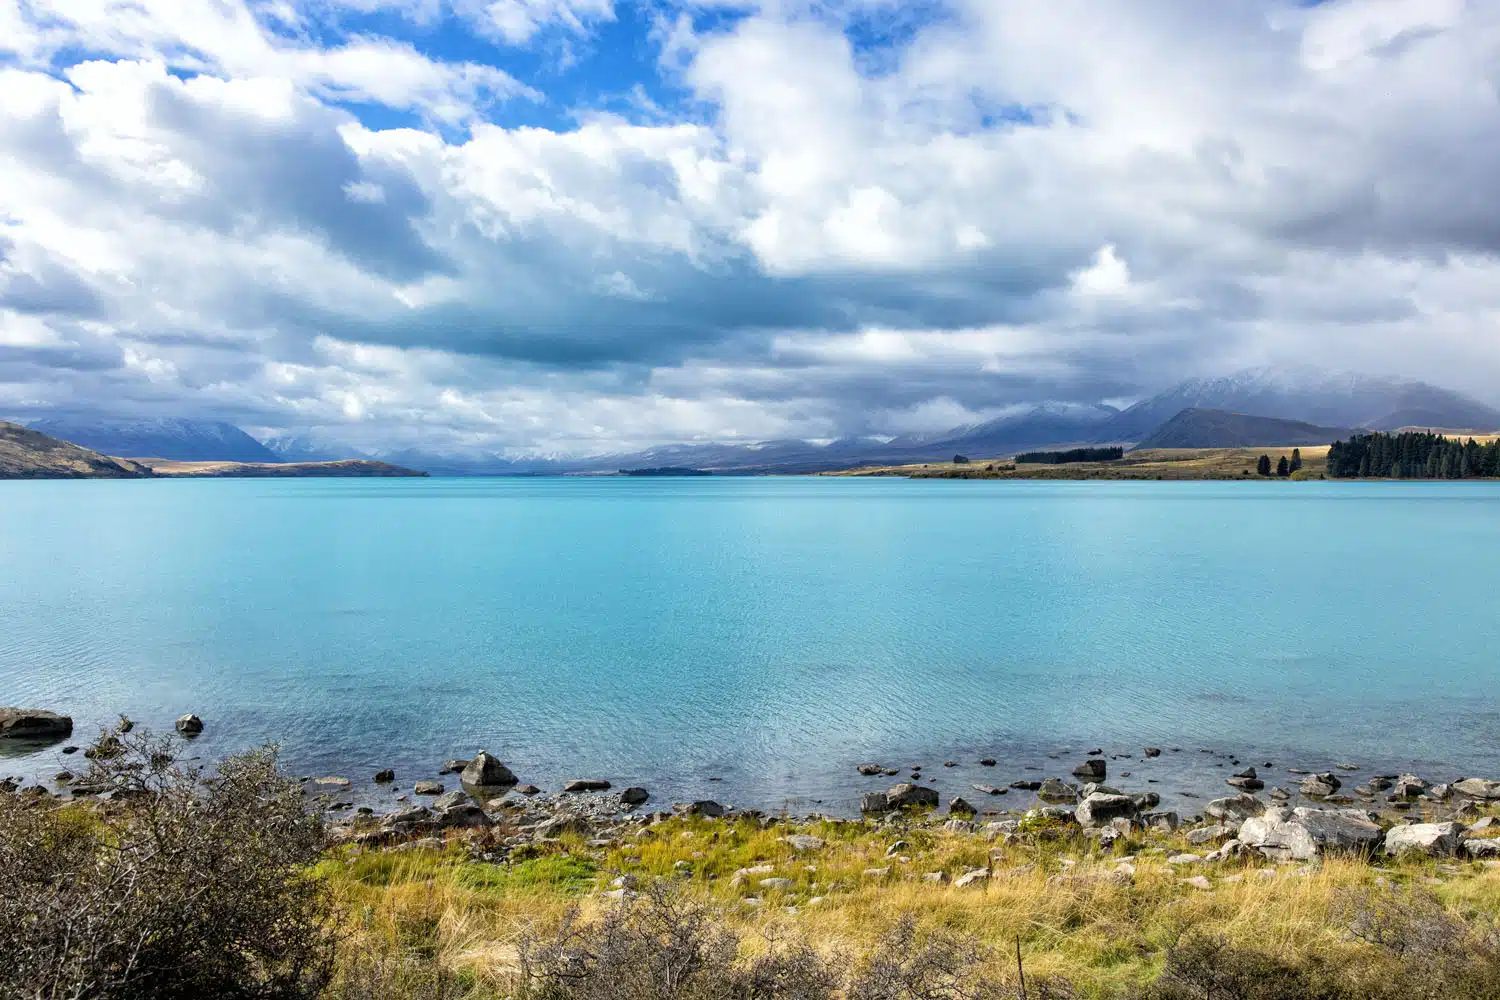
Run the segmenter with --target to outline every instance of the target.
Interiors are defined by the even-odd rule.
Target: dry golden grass
[[[769,937],[806,939],[821,951],[865,954],[901,917],[914,916],[922,926],[962,931],[996,948],[997,972],[1012,968],[1014,941],[1020,939],[1028,974],[1063,976],[1090,994],[1111,995],[1155,976],[1169,948],[1187,931],[1206,932],[1286,958],[1317,952],[1334,958],[1369,947],[1351,938],[1334,917],[1341,893],[1387,884],[1422,884],[1455,910],[1500,918],[1500,873],[1476,863],[1378,862],[1333,858],[1316,865],[1271,864],[1256,858],[1175,869],[1164,858],[1180,850],[1203,853],[1176,835],[1141,834],[1106,851],[1074,834],[1039,843],[999,846],[981,837],[926,828],[895,833],[853,823],[826,823],[804,829],[827,840],[824,849],[798,855],[785,841],[786,828],[674,818],[610,848],[590,848],[577,838],[565,838],[532,859],[509,865],[474,864],[456,842],[446,852],[344,853],[322,867],[348,906],[358,950],[367,954],[417,951],[453,970],[499,976],[515,968],[516,944],[527,931],[546,932],[576,905],[587,915],[613,903],[600,895],[617,875],[674,880],[690,897],[713,903],[750,945]],[[980,865],[992,868],[992,877],[965,888],[923,881],[922,874],[941,871],[953,876]],[[789,889],[762,888],[761,878],[790,878]],[[1126,852],[1133,856],[1133,876],[1116,873]],[[1183,881],[1201,873],[1213,884],[1207,891]],[[735,878],[736,870],[769,865],[771,871]],[[908,844],[892,859],[885,850],[899,838]]]
[[[852,469],[824,474],[835,476],[902,476],[924,478],[1040,479],[1059,480],[1265,480],[1254,473],[1260,455],[1268,455],[1274,466],[1282,456],[1291,459],[1294,447],[1259,447],[1255,448],[1188,449],[1150,449],[1127,453],[1121,461],[1051,465],[1014,464],[1008,459],[978,459],[963,465],[942,462]],[[1304,475],[1316,478],[1324,473],[1329,446],[1301,447]]]

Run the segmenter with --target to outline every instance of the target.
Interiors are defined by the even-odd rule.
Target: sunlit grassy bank
[[[1158,977],[1169,950],[1189,935],[1223,940],[1295,964],[1316,956],[1340,968],[1382,976],[1396,955],[1355,933],[1359,915],[1393,892],[1400,898],[1428,896],[1452,917],[1473,928],[1491,927],[1500,915],[1500,873],[1478,862],[1329,858],[1318,863],[1273,865],[1256,858],[1168,864],[1167,857],[1208,850],[1171,833],[1140,834],[1102,850],[1087,838],[1043,829],[1004,846],[973,834],[926,828],[890,830],[857,823],[822,823],[807,827],[740,821],[671,820],[636,830],[617,844],[590,847],[578,836],[532,847],[510,865],[470,861],[473,846],[455,839],[447,848],[374,853],[343,849],[318,868],[348,906],[354,955],[417,955],[448,970],[457,981],[500,984],[517,970],[518,943],[528,934],[548,934],[572,907],[593,915],[619,903],[610,887],[669,881],[686,897],[712,906],[752,952],[769,940],[803,940],[822,953],[869,954],[904,917],[914,917],[919,928],[957,931],[993,949],[985,960],[997,978],[1014,975],[1018,940],[1026,974],[1067,980],[1085,996],[1122,996]],[[814,835],[824,845],[798,851],[785,839],[793,832]],[[955,885],[978,868],[989,874]]]

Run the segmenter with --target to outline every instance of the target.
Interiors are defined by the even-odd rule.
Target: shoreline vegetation
[[[1037,787],[1046,804],[1006,811],[984,787],[944,798],[908,769],[868,763],[850,778],[868,786],[860,819],[728,809],[714,801],[656,804],[646,790],[581,778],[550,794],[531,787],[489,753],[445,763],[459,786],[446,791],[384,771],[374,780],[401,791],[393,812],[349,815],[347,778],[294,778],[281,772],[274,747],[233,756],[204,771],[185,759],[203,721],[184,715],[173,736],[155,736],[124,719],[79,754],[79,773],[57,791],[0,784],[0,952],[0,996],[184,996],[425,1000],[505,997],[520,1000],[991,1000],[1010,997],[1270,1000],[1500,996],[1500,782],[1246,766],[1225,778],[1225,793],[1193,817],[1162,811],[1152,795],[1112,786],[1171,748],[1147,748],[1137,756],[1077,753]],[[7,725],[61,730],[64,717],[12,712]]]

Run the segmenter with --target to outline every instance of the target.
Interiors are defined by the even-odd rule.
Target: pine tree
[[[1294,448],[1291,459],[1290,470],[1294,474],[1303,467],[1303,460],[1300,452],[1300,448]]]
[[[1271,472],[1271,464],[1269,456],[1263,454],[1259,459],[1257,465],[1257,473],[1262,476],[1269,476]]]
[[[1282,477],[1287,477],[1290,473],[1290,464],[1286,456],[1282,455],[1277,465],[1276,472],[1277,476]]]

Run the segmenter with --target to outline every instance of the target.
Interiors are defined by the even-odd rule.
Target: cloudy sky
[[[514,454],[599,452],[660,442],[881,434],[946,427],[1040,400],[1127,400],[1184,377],[1290,362],[1417,376],[1500,403],[1500,3],[1487,0],[401,0],[0,0],[0,416],[89,411],[124,416],[202,416],[369,445],[484,446]]]

